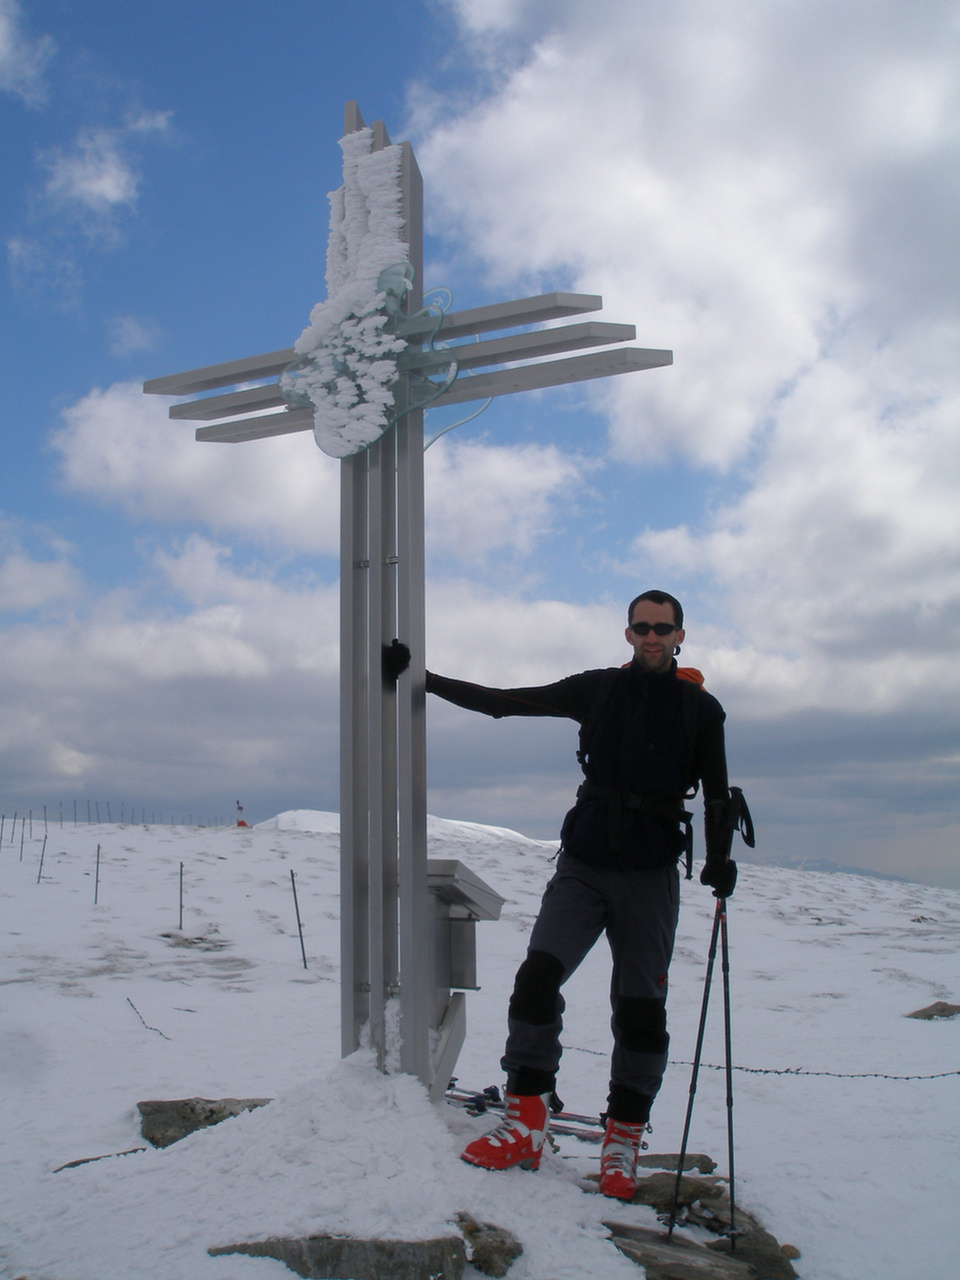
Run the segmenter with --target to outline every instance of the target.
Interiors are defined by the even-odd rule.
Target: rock
[[[936,1018],[947,1018],[952,1017],[960,1013],[960,1005],[952,1004],[942,1001],[937,1001],[926,1007],[905,1015],[911,1018],[929,1020]]]
[[[276,1238],[207,1249],[211,1257],[238,1254],[276,1259],[306,1280],[461,1280],[466,1264],[466,1254],[461,1237],[453,1236],[421,1241],[356,1240],[329,1236],[313,1236],[304,1238]]]
[[[677,1171],[679,1159],[679,1153],[669,1154],[645,1153],[638,1154],[637,1163],[638,1167]],[[683,1170],[687,1171],[693,1169],[702,1174],[712,1174],[717,1167],[717,1162],[707,1155],[702,1153],[686,1153],[684,1157]]]
[[[98,1162],[103,1160],[116,1159],[126,1155],[147,1151],[147,1147],[136,1147],[119,1152],[102,1155],[75,1159],[53,1169],[52,1173],[58,1173],[68,1169],[76,1168],[88,1163]]]
[[[728,1231],[731,1221],[731,1207],[725,1181],[718,1177],[694,1177],[685,1175],[681,1177],[678,1201],[678,1225],[696,1225],[719,1235]],[[737,1206],[735,1217],[738,1233],[732,1259],[749,1264],[766,1280],[794,1280],[796,1273],[775,1237],[767,1231],[747,1212]],[[633,1202],[646,1204],[654,1208],[664,1222],[668,1221],[673,1205],[676,1182],[675,1174],[659,1173],[638,1180],[638,1189]],[[729,1235],[711,1243],[705,1248],[728,1255],[731,1251]],[[663,1272],[664,1280],[681,1280],[671,1272]]]
[[[459,1212],[456,1219],[472,1250],[471,1265],[483,1274],[498,1278],[504,1277],[512,1264],[523,1252],[523,1245],[508,1231],[488,1223],[480,1224],[469,1213]]]
[[[737,1237],[733,1256],[737,1259],[747,1262],[763,1280],[795,1280],[797,1274],[786,1254],[773,1235],[755,1223],[753,1219],[737,1210],[738,1227],[744,1228],[744,1234]],[[707,1248],[726,1257],[730,1256],[730,1241],[728,1237],[708,1244]]]
[[[270,1103],[270,1098],[226,1099],[213,1100],[196,1097],[185,1099],[166,1101],[160,1100],[142,1101],[137,1104],[141,1117],[141,1131],[144,1138],[156,1147],[166,1147],[195,1131],[219,1123],[226,1119]]]
[[[638,1189],[634,1197],[634,1202],[648,1205],[661,1213],[669,1214],[673,1205],[677,1179],[673,1174],[659,1173],[638,1179]],[[681,1176],[678,1203],[681,1208],[702,1201],[717,1200],[725,1194],[721,1179],[716,1177],[695,1177]]]
[[[735,1212],[737,1235],[733,1255],[738,1259],[750,1263],[765,1280],[794,1280],[796,1273],[776,1238],[761,1226],[753,1216],[738,1206]],[[710,1243],[707,1248],[725,1253],[730,1253],[730,1237],[723,1234],[729,1230],[731,1219],[731,1206],[726,1189],[720,1186],[720,1193],[689,1202],[685,1207],[680,1219],[680,1223],[700,1226],[721,1236],[719,1240]]]
[[[605,1222],[605,1226],[611,1231],[611,1240],[622,1253],[642,1266],[647,1280],[756,1280],[756,1271],[744,1260],[722,1257],[701,1245],[678,1236],[667,1238],[666,1233],[645,1228]]]

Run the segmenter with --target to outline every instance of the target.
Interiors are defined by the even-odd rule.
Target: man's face
[[[659,604],[649,600],[641,600],[634,608],[630,626],[626,630],[625,635],[628,642],[633,648],[638,662],[643,669],[654,672],[668,671],[672,661],[674,648],[682,643],[685,637],[684,629],[676,629],[673,607],[669,602]],[[668,634],[660,637],[652,628],[643,637],[632,629],[633,624],[668,624],[672,630]]]

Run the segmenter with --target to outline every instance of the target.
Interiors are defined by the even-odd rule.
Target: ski
[[[583,1141],[600,1143],[604,1139],[605,1127],[598,1116],[589,1116],[561,1109],[550,1113],[550,1132],[562,1135],[573,1136]],[[461,1106],[471,1115],[482,1115],[489,1111],[502,1112],[506,1109],[498,1086],[489,1086],[482,1090],[474,1091],[458,1088],[455,1079],[445,1093],[445,1099],[452,1104]]]

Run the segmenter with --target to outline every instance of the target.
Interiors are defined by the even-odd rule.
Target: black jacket
[[[564,821],[561,835],[563,851],[589,864],[620,867],[653,867],[676,861],[683,849],[683,835],[675,815],[683,797],[700,781],[705,802],[727,799],[728,789],[723,730],[724,712],[718,701],[699,687],[695,741],[688,744],[675,662],[666,673],[648,673],[635,661],[619,671],[595,721],[590,742],[584,743],[586,784]],[[512,715],[567,717],[583,724],[599,691],[612,679],[605,668],[576,674],[549,685],[529,688],[493,689],[427,673],[427,690],[461,707],[497,717]],[[722,835],[707,823],[706,838],[708,857]]]

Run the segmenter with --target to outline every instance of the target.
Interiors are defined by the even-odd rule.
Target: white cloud
[[[169,137],[171,113],[161,111],[130,116],[121,127],[83,127],[71,145],[50,147],[37,155],[37,165],[42,174],[41,186],[31,197],[32,226],[29,233],[17,232],[6,240],[8,266],[13,287],[39,300],[69,309],[77,306],[81,298],[83,250],[112,250],[121,243],[124,226],[137,210],[140,198],[143,142]],[[135,333],[131,316],[118,319],[112,345],[115,355],[146,348],[145,342],[154,338],[144,325]]]
[[[15,0],[0,0],[0,90],[18,97],[28,106],[37,107],[47,100],[48,88],[44,78],[45,68],[57,49],[52,37],[44,36],[33,39],[27,37],[22,31],[22,10]]]
[[[130,206],[136,201],[139,183],[129,164],[119,155],[117,134],[112,129],[83,130],[70,153],[54,150],[44,158],[49,174],[45,188],[46,195],[56,203],[74,201],[99,214],[118,204]]]
[[[467,31],[476,33],[492,31],[504,31],[515,25],[523,9],[522,0],[453,0],[452,7],[456,10],[460,20]]]
[[[933,388],[904,381],[902,353],[890,349],[856,361],[820,362],[800,379],[785,402],[749,489],[698,534],[683,526],[646,532],[636,546],[662,571],[685,574],[706,572],[727,599],[743,648],[728,650],[723,666],[744,690],[752,683],[756,699],[768,698],[767,711],[799,706],[868,707],[878,711],[956,693],[960,687],[955,658],[960,629],[956,584],[960,581],[960,463],[955,441],[960,386]]]
[[[957,526],[954,203],[957,74],[947,5],[716,5],[694,0],[636,7],[612,0],[460,0],[455,7],[477,51],[474,78],[433,108],[425,95],[418,155],[450,263],[469,274],[478,261],[500,296],[567,286],[605,295],[605,319],[637,322],[640,344],[675,348],[676,366],[590,388],[610,414],[609,462],[637,493],[611,513],[604,554],[624,557],[637,520],[709,488],[714,507],[690,502],[636,544],[644,565],[678,577],[693,620],[683,659],[702,666],[730,712],[731,763],[747,758],[764,785],[758,818],[784,842],[812,839],[827,786],[843,797],[830,814],[894,809],[905,778],[924,822],[953,803],[955,765],[926,766],[950,755],[957,699]],[[115,593],[77,622],[11,627],[0,660],[9,700],[0,729],[3,770],[35,779],[51,768],[93,787],[112,777],[168,795],[249,777],[297,788],[296,806],[336,775],[336,590],[331,584],[284,582],[219,545],[235,539],[334,557],[338,540],[338,466],[319,456],[308,434],[237,446],[196,445],[191,425],[167,421],[165,403],[130,383],[94,391],[68,410],[54,442],[68,487],[144,520],[193,522],[214,533],[147,557],[168,604],[144,609],[140,595]],[[440,671],[498,684],[535,683],[627,657],[617,577],[596,558],[595,579],[576,583],[578,604],[536,597],[578,462],[555,448],[497,446],[447,438],[426,455],[431,560],[428,661]],[[570,787],[575,726],[490,723],[431,701],[429,717],[445,795],[477,802],[471,816],[554,829]],[[165,136],[166,116],[132,117],[100,146],[63,148],[61,217],[130,214],[140,179],[139,143]],[[677,456],[722,476],[670,490],[677,473],[647,464]],[[505,563],[523,578],[490,585]]]
[[[847,703],[881,709],[949,684],[957,637],[953,603],[958,567],[956,297],[960,294],[954,238],[960,82],[955,11],[945,2],[917,8],[888,0],[874,8],[811,6],[712,5],[696,0],[644,7],[604,0],[585,6],[561,0],[488,6],[460,0],[451,5],[484,68],[491,36],[511,51],[507,72],[459,109],[428,117],[418,155],[434,195],[435,228],[475,257],[497,288],[568,285],[604,295],[606,318],[637,323],[640,344],[674,348],[674,367],[612,380],[591,390],[610,416],[609,457],[622,465],[663,463],[676,456],[728,473],[716,511],[690,510],[685,525],[648,531],[634,546],[652,567],[703,587],[718,627],[709,640],[719,664],[744,697],[751,679],[767,709]],[[843,692],[830,689],[837,666],[845,672]]]
[[[138,205],[141,185],[140,154],[142,142],[149,137],[160,138],[170,135],[172,113],[159,111],[128,117],[121,127],[88,127],[81,129],[70,147],[51,147],[39,155],[39,163],[45,174],[40,209],[55,218],[66,228],[77,227],[91,240],[110,246],[119,240],[122,215],[131,213]]]
[[[229,551],[194,537],[177,554],[158,554],[154,565],[184,607],[178,612],[143,606],[133,592],[114,593],[91,601],[83,614],[64,620],[27,621],[6,629],[0,653],[0,685],[4,690],[4,714],[0,721],[0,765],[8,792],[54,801],[59,787],[87,794],[159,802],[163,808],[189,797],[238,792],[252,797],[264,788],[285,793],[293,806],[306,795],[332,806],[336,793],[336,697],[338,657],[337,587],[307,582],[283,583],[233,569]]]
[[[594,385],[589,394],[610,420],[607,465],[637,469],[638,512],[654,522],[631,549],[607,543],[626,568],[669,577],[691,608],[683,660],[702,667],[730,713],[731,763],[746,757],[775,842],[837,841],[828,813],[841,813],[849,853],[862,865],[876,865],[863,815],[909,811],[928,838],[956,793],[955,766],[930,767],[953,742],[960,689],[955,652],[960,641],[956,325],[960,267],[955,245],[960,63],[955,4],[880,0],[874,5],[766,5],[679,0],[667,5],[625,5],[619,0],[449,0],[468,53],[468,73],[445,99],[416,88],[411,96],[434,233],[445,240],[435,256],[485,279],[494,297],[566,287],[604,295],[604,318],[636,323],[640,345],[674,348],[675,366]],[[488,681],[545,679],[581,665],[615,660],[604,638],[619,635],[619,613],[564,655],[552,646],[557,624],[531,625],[543,602],[509,603],[468,583],[443,606],[433,592],[431,643],[450,672]],[[525,738],[508,762],[489,763],[508,738],[491,732],[469,757],[482,793],[494,798],[549,739]],[[782,814],[793,776],[812,777],[801,820]],[[681,513],[655,523],[671,500]],[[830,785],[841,798],[832,811],[824,796]],[[599,570],[596,596],[613,580]],[[462,716],[444,732],[464,734]]]
[[[520,46],[531,40],[521,64],[503,83],[460,114],[436,116],[418,150],[428,181],[440,198],[434,225],[470,248],[498,286],[567,277],[576,288],[604,294],[608,318],[637,322],[641,344],[674,348],[677,365],[596,389],[612,414],[611,443],[620,458],[638,462],[679,452],[701,464],[725,467],[744,455],[785,388],[821,356],[833,333],[852,322],[886,325],[894,308],[955,305],[955,253],[947,251],[951,173],[957,160],[955,31],[947,5],[932,5],[915,25],[902,4],[873,9],[818,8],[819,22],[810,23],[808,9],[734,4],[718,7],[691,0],[665,6],[626,6],[614,0],[583,6],[549,1],[539,6],[497,6],[488,24],[485,5],[456,5],[469,33],[491,26]],[[923,82],[924,90],[903,104],[902,89]],[[930,209],[944,213],[939,232],[928,226]],[[908,203],[908,190],[923,191],[924,201]]]
[[[63,480],[69,489],[114,502],[136,518],[201,521],[210,529],[232,532],[253,541],[336,555],[339,541],[339,481],[337,463],[321,454],[308,433],[240,444],[196,443],[193,425],[168,419],[169,399],[143,395],[140,383],[126,382],[94,390],[63,413],[65,426],[53,436],[52,445],[60,457]]]
[[[504,95],[485,103],[466,119],[435,130],[420,154],[425,170],[441,189],[443,223],[457,227],[499,281],[546,278],[572,269],[574,287],[604,295],[606,318],[637,322],[640,344],[675,349],[677,370],[618,380],[613,392],[615,445],[624,456],[637,460],[680,449],[702,462],[725,463],[744,449],[776,386],[817,354],[820,326],[830,301],[847,293],[832,247],[838,217],[782,156],[738,153],[723,145],[695,166],[685,146],[683,157],[671,155],[658,133],[660,123],[645,106],[641,78],[635,85],[610,76],[609,30],[582,48],[554,36],[543,43]]]
[[[125,382],[94,390],[63,412],[65,426],[53,435],[52,446],[60,457],[63,482],[72,490],[114,502],[136,518],[200,522],[208,528],[267,545],[336,556],[339,548],[339,463],[318,451],[309,433],[232,445],[195,442],[193,425],[168,419],[169,399],[144,395],[139,383]],[[427,538],[431,557],[440,564],[488,562],[493,554],[527,555],[559,518],[559,505],[582,473],[581,464],[550,445],[491,446],[476,442],[453,443],[441,439],[425,453]]]
[[[192,608],[191,624],[196,630],[252,645],[261,658],[263,669],[277,670],[289,665],[293,670],[331,675],[337,671],[339,662],[338,584],[296,581],[281,584],[261,570],[241,572],[231,567],[232,552],[198,535],[192,535],[177,554],[158,553],[155,562],[171,586],[189,602]]]
[[[68,600],[77,594],[79,587],[78,575],[71,565],[62,560],[36,560],[21,552],[13,552],[0,559],[0,612],[21,613]]]
[[[41,610],[45,616],[72,605],[82,598],[84,586],[81,576],[73,563],[75,549],[47,528],[0,516],[0,614],[30,614]]]
[[[137,115],[129,114],[124,121],[124,127],[129,133],[146,135],[151,133],[166,134],[170,131],[173,117],[173,112],[169,110],[163,111],[159,110],[154,112],[142,111]]]
[[[523,600],[510,593],[479,587],[473,579],[428,580],[428,665],[441,673],[496,686],[519,686],[545,683],[583,669],[627,662],[631,654],[624,638],[625,600],[584,606],[553,599]]]
[[[140,321],[137,317],[130,315],[116,316],[109,322],[108,329],[110,341],[110,354],[119,357],[125,357],[141,351],[150,351],[156,348],[159,336],[156,327],[152,324]]]
[[[64,309],[75,308],[80,298],[82,279],[80,267],[70,254],[64,253],[61,246],[51,243],[44,243],[32,237],[12,236],[6,242],[9,273],[13,287],[37,299],[47,300]]]
[[[451,560],[481,563],[496,553],[528,554],[548,532],[557,515],[557,502],[581,474],[577,462],[550,445],[494,446],[475,442],[455,443],[443,438],[432,445],[425,455],[425,476],[428,548],[440,563]]]

